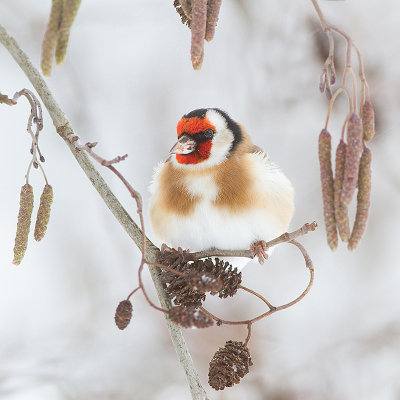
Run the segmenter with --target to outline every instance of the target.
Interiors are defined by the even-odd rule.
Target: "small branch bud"
[[[34,199],[32,185],[26,184],[21,188],[20,199],[20,207],[18,217],[17,229],[14,250],[14,254],[13,265],[19,265],[24,257],[25,252],[27,248],[28,238],[31,222],[31,217],[33,209],[33,205]]]
[[[9,99],[7,95],[4,95],[0,93],[0,104],[6,104],[10,106],[15,105],[18,103],[13,99]]]

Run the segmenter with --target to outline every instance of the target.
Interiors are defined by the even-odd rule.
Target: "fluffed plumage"
[[[226,113],[217,108],[195,110],[185,115],[179,122],[177,128],[178,142],[171,150],[169,159],[157,166],[150,189],[152,193],[149,209],[151,223],[155,237],[159,242],[175,248],[181,247],[193,252],[214,248],[229,250],[243,250],[260,241],[268,241],[286,232],[294,211],[293,190],[291,183],[280,170],[259,147],[255,146],[243,127]]]

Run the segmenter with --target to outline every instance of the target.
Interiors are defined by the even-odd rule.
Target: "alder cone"
[[[222,390],[226,387],[230,387],[240,382],[240,379],[244,377],[249,371],[249,366],[253,365],[250,355],[249,349],[241,342],[233,341],[227,341],[224,347],[219,349],[215,354],[210,362],[209,369],[209,385],[216,390]]]
[[[124,300],[119,303],[119,304],[116,310],[115,317],[115,322],[118,328],[121,330],[125,329],[129,324],[131,320],[132,316],[132,305],[130,301],[128,300]]]
[[[194,307],[178,306],[172,307],[169,311],[169,316],[171,321],[185,328],[206,328],[212,326],[214,323],[213,319],[206,314],[202,311]]]

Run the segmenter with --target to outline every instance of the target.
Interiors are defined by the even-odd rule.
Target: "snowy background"
[[[246,328],[225,326],[183,332],[210,400],[371,399],[400,399],[400,264],[397,253],[400,239],[400,138],[399,134],[400,78],[400,3],[394,0],[320,1],[320,5],[328,21],[339,26],[352,36],[362,52],[376,114],[377,134],[369,146],[373,155],[373,182],[372,205],[367,232],[357,251],[351,254],[343,243],[333,254],[325,243],[316,141],[325,121],[328,102],[318,91],[319,76],[326,53],[325,39],[310,0],[224,0],[214,41],[205,44],[205,60],[200,73],[190,68],[190,30],[181,24],[171,0],[121,0],[117,2],[84,0],[73,27],[66,62],[55,69],[47,83],[83,143],[98,140],[97,152],[109,159],[128,152],[129,158],[117,167],[142,195],[147,209],[149,196],[148,187],[154,165],[165,159],[176,138],[176,124],[183,114],[200,107],[221,107],[246,126],[255,143],[264,148],[290,179],[296,190],[296,211],[291,230],[316,219],[320,229],[299,239],[314,260],[316,280],[311,292],[296,306],[275,314],[255,324],[249,346],[254,364],[241,384],[217,393],[207,385],[208,363],[215,351],[229,340],[245,340]],[[1,161],[0,188],[1,253],[0,276],[0,400],[129,399],[186,400],[190,398],[185,375],[175,355],[162,315],[149,307],[139,292],[132,299],[134,310],[132,324],[123,332],[114,325],[115,306],[136,286],[140,253],[108,210],[56,132],[46,111],[40,147],[47,160],[44,166],[55,194],[49,228],[43,241],[37,244],[31,236],[24,260],[18,268],[11,264],[20,191],[30,158],[30,140],[25,130],[30,105],[23,97],[15,107],[0,106]],[[276,306],[292,300],[304,290],[309,278],[301,256],[294,246],[280,245],[265,266],[254,265],[244,270],[243,284],[261,293]],[[38,67],[40,62],[40,48],[50,11],[51,1],[4,0],[0,4],[0,20]],[[245,319],[265,311],[259,300],[244,294],[230,300],[211,299],[206,305],[222,318]],[[0,91],[9,95],[31,84],[4,48],[0,46]],[[120,181],[104,168],[102,174],[131,215],[137,220],[134,203]],[[347,104],[344,98],[336,104],[329,128],[337,145]],[[30,174],[37,206],[44,183],[38,170]],[[342,72],[345,48],[341,39],[337,41],[338,78]],[[156,299],[147,271],[144,278],[152,298]],[[152,238],[147,219],[147,234]]]

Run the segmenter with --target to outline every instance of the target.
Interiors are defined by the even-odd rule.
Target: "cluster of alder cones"
[[[375,134],[374,121],[374,112],[370,101],[365,101],[361,109],[361,117],[355,113],[350,114],[347,123],[347,143],[342,136],[336,151],[335,164],[335,176],[333,176],[331,157],[331,134],[324,128],[319,135],[319,156],[325,221],[328,245],[334,251],[338,245],[338,234],[343,242],[348,242],[348,250],[355,250],[362,238],[365,231],[369,213],[371,186],[371,151],[366,146],[366,142],[370,141]],[[351,232],[349,222],[348,207],[357,188],[357,209],[354,224]]]
[[[166,285],[167,296],[177,305],[168,310],[168,315],[171,321],[185,328],[205,328],[213,325],[215,321],[200,308],[208,292],[212,295],[217,295],[221,298],[233,297],[236,293],[241,282],[241,274],[227,262],[217,259],[210,259],[187,262],[181,253],[168,252],[161,255],[160,263],[169,269],[161,271],[161,279]],[[232,341],[227,341],[224,347],[219,349],[212,358],[209,368],[209,385],[216,390],[222,390],[226,387],[230,387],[239,382],[247,374],[252,363],[247,343]],[[115,316],[115,322],[119,329],[125,329],[131,320],[132,314],[132,305],[129,299],[123,301],[118,305]]]

